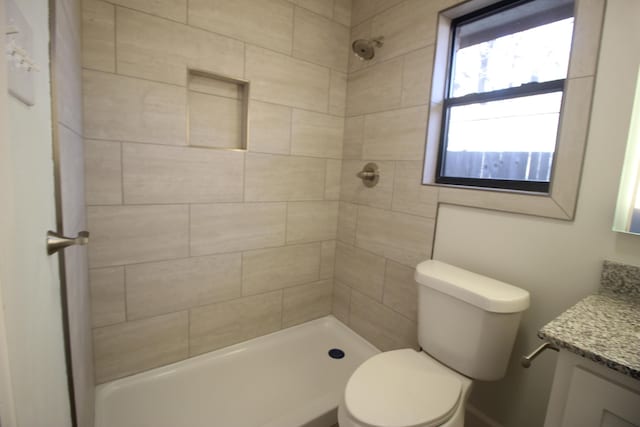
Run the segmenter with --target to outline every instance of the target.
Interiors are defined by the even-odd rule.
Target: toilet
[[[463,427],[466,403],[474,380],[493,381],[502,378],[505,374],[522,313],[529,305],[529,293],[517,287],[435,260],[421,262],[416,268],[415,279],[418,284],[418,341],[422,350],[404,349],[384,352],[370,358],[356,369],[347,383],[343,397],[338,409],[339,427]]]

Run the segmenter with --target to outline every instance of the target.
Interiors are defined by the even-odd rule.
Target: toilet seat
[[[351,417],[364,426],[371,427],[428,427],[440,425],[453,415],[459,403],[462,389],[462,384],[459,378],[447,369],[431,359],[424,353],[408,349],[381,353],[369,359],[356,369],[347,384],[345,391],[344,404]]]

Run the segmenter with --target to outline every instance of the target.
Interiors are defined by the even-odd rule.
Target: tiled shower
[[[83,77],[88,219],[92,237],[89,256],[96,381],[100,383],[200,354],[332,313],[382,350],[416,345],[416,297],[412,268],[431,254],[438,190],[420,185],[437,11],[458,1],[388,0],[243,0],[123,1],[83,0]],[[384,45],[373,60],[364,63],[350,53],[351,39],[384,36]],[[355,175],[368,161],[379,164],[381,177],[378,186],[367,189]],[[247,118],[243,116],[241,89],[248,92]],[[189,70],[205,76],[194,85]]]

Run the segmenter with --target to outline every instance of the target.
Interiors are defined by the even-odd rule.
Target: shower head
[[[352,49],[354,53],[359,59],[364,60],[371,60],[375,55],[375,48],[383,46],[383,37],[378,37],[373,39],[359,39],[355,40],[352,44]]]

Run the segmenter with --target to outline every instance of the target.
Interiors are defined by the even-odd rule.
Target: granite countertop
[[[565,349],[634,378],[640,380],[640,268],[612,262],[605,261],[602,273],[600,293],[588,296],[547,324],[538,333],[539,337],[550,342],[560,348]]]

